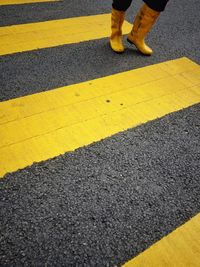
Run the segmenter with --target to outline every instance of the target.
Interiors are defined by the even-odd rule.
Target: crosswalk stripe
[[[0,177],[5,174],[30,165],[34,162],[39,162],[59,155],[102,139],[124,130],[146,122],[200,102],[200,66],[186,58],[182,58],[146,67],[82,83],[64,87],[53,90],[3,102],[0,103],[0,172]]]
[[[177,229],[176,230],[153,245],[148,249],[133,259],[123,265],[122,267],[146,267],[144,266],[153,267],[158,266],[162,267],[167,266],[181,267],[186,266],[196,267],[200,266],[200,249],[199,251],[200,245],[200,214],[198,214],[185,224]]]
[[[89,16],[81,17],[71,18],[41,22],[26,24],[1,27],[0,30],[0,55],[12,54],[13,53],[21,52],[57,46],[67,44],[77,43],[107,37],[110,35],[110,26],[109,28],[111,18],[110,14],[102,14],[100,15]],[[123,26],[123,30],[124,34],[128,33],[131,29],[131,25],[126,20]]]
[[[61,0],[0,0],[0,6],[5,5],[14,5],[25,4],[34,3],[49,2],[56,2]]]

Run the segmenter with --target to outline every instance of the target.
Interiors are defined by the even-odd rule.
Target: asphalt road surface
[[[113,136],[74,151],[6,175],[0,182],[0,266],[119,266],[140,253],[198,213],[200,208],[200,103],[193,106],[120,133]],[[123,55],[114,54],[109,47],[107,38],[80,43],[2,56],[0,58],[0,100],[3,101],[93,79],[186,56],[200,65],[200,27],[200,0],[190,0],[175,1],[171,0],[149,36],[148,40],[155,50],[153,57],[143,57],[128,44],[126,51]],[[98,14],[109,13],[111,8],[111,1],[85,0],[67,0],[56,3],[46,3],[9,6],[0,6],[0,26],[4,26]],[[127,13],[127,20],[130,22],[141,4],[140,0],[135,0]]]
[[[200,20],[199,16],[200,4],[198,0],[185,1],[180,2],[171,0],[168,5],[165,12],[160,17],[148,38],[149,44],[153,46],[155,53],[153,57],[145,57],[136,52],[129,44],[126,44],[127,48],[126,53],[120,56],[112,52],[108,45],[108,38],[76,44],[67,45],[20,54],[12,55],[0,58],[0,100],[4,100],[25,95],[80,82],[132,69],[154,64],[160,62],[185,56],[200,64],[200,55],[199,51],[200,35],[199,28]],[[102,2],[91,0],[84,1],[73,0],[69,0],[58,3],[44,3],[10,7],[2,6],[0,9],[0,26],[49,20],[80,16],[92,15],[110,12],[111,1]],[[135,0],[127,13],[127,20],[131,23],[142,1]]]

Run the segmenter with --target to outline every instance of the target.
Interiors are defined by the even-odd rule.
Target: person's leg
[[[143,0],[147,5],[147,6],[156,11],[160,12],[164,11],[165,7],[166,7],[167,3],[169,0],[161,0],[157,1],[153,0]]]
[[[113,0],[113,2],[112,7],[116,10],[120,11],[124,11],[124,12],[130,7],[132,0]]]
[[[132,0],[113,0],[112,8],[111,21],[111,28],[110,45],[112,49],[112,50],[118,53],[122,53],[124,51],[124,47],[122,41],[122,27],[124,20],[125,16],[125,12],[129,7],[131,4]]]
[[[133,44],[137,47],[139,51],[145,55],[151,55],[153,52],[151,48],[147,46],[145,42],[145,38],[148,33],[149,32],[156,21],[160,13],[164,10],[168,0],[161,0],[157,1],[153,0],[144,0],[145,3],[140,10],[136,16],[135,20],[134,21],[132,30],[129,35],[127,39],[129,43]]]

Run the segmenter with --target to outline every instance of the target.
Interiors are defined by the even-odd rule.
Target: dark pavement
[[[113,266],[119,266],[163,237],[191,218],[200,211],[200,104],[194,106],[113,136],[102,141],[55,158],[7,175],[0,182],[0,266]],[[161,16],[148,39],[150,44],[154,47],[155,53],[152,57],[143,57],[127,44],[127,51],[122,55],[114,54],[109,48],[107,39],[92,41],[0,57],[0,100],[2,101],[96,78],[185,56],[200,64],[200,29],[200,0],[176,1],[171,0],[166,10]],[[0,26],[106,13],[110,12],[111,1],[85,0],[66,0],[59,3],[49,3],[0,7]],[[130,23],[142,1],[135,0],[127,14],[127,18]]]
[[[5,179],[0,182],[1,242],[0,257],[2,266],[118,266],[145,249],[178,227],[200,211],[200,177],[199,173],[200,165],[200,104],[183,111],[172,114],[160,119],[116,135],[105,140],[48,161],[37,164],[15,173],[7,175]]]
[[[148,38],[149,44],[155,49],[155,54],[151,57],[145,57],[140,54],[126,42],[127,50],[123,55],[114,54],[108,46],[108,39],[103,39],[76,44],[67,45],[30,52],[0,57],[0,100],[5,100],[42,91],[97,78],[132,69],[154,64],[160,62],[185,56],[200,64],[200,33],[199,29],[200,21],[199,13],[200,7],[200,0],[182,1],[182,5],[176,1],[171,0],[168,5],[165,12],[161,16]],[[67,0],[60,3],[21,5],[13,7],[0,7],[0,26],[33,22],[87,15],[92,15],[110,12],[111,1],[99,3],[99,1],[92,0],[88,1]],[[127,13],[127,20],[131,22],[138,9],[142,1],[135,0]]]

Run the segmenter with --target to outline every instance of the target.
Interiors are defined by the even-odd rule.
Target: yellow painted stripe
[[[200,66],[186,58],[183,58],[166,62],[94,80],[60,88],[0,103],[0,177],[7,173],[25,167],[35,162],[42,161],[102,139],[124,130],[146,122],[200,102]]]
[[[122,267],[200,267],[200,214],[198,214],[184,225],[178,228],[173,232],[166,237],[161,240],[153,245],[148,249],[132,260],[123,265]]]
[[[65,19],[34,23],[1,27],[0,28],[0,55],[12,54],[13,53],[45,48],[49,47],[53,47],[66,44],[70,44],[75,43],[108,37],[110,34],[110,26],[111,14],[103,14],[99,15]],[[128,33],[131,29],[131,25],[126,20],[123,26],[123,30],[124,34]]]
[[[48,2],[56,2],[61,0],[0,0],[0,6],[3,5],[11,5],[26,4],[33,3]]]

